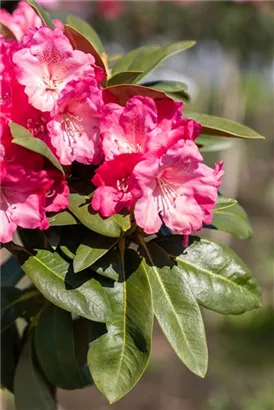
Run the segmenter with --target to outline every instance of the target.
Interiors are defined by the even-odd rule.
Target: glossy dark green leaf
[[[51,226],[58,226],[75,225],[78,223],[74,216],[69,212],[67,211],[64,211],[57,213],[54,215],[49,217],[49,222]]]
[[[211,225],[221,231],[227,232],[236,235],[240,239],[246,239],[250,237],[253,233],[251,225],[248,216],[242,207],[237,203],[233,204],[235,205],[229,207],[223,208],[215,208],[213,218]]]
[[[91,330],[93,324],[98,325],[104,326],[104,324],[99,324],[95,322],[92,322],[84,318],[80,318],[73,321],[74,342],[75,352],[76,359],[79,365],[81,372],[85,385],[89,385],[94,384],[88,367],[87,360],[88,351],[89,347],[89,343],[91,339]]]
[[[11,392],[15,391],[14,390],[14,377],[17,364],[20,354],[20,347],[21,341],[15,324],[13,324],[1,334],[1,387],[7,389]]]
[[[35,289],[26,289],[22,291],[20,289],[13,287],[1,287],[1,331],[4,331],[13,324],[18,317],[31,317],[40,309],[44,302],[41,298],[41,294]]]
[[[76,274],[73,271],[71,266],[56,252],[53,253],[46,250],[38,250],[35,256],[31,256],[27,259],[22,267],[25,273],[29,276],[33,283],[47,299],[56,305],[66,310],[95,321],[104,322],[108,320],[110,315],[110,307],[108,298],[106,292],[99,282],[91,276],[88,272],[84,272]]]
[[[121,105],[125,105],[128,99],[134,96],[139,95],[152,98],[157,100],[158,99],[163,99],[168,97],[165,93],[152,88],[146,87],[139,85],[134,85],[122,84],[120,85],[110,86],[103,89],[103,97],[105,101],[108,101],[111,96],[113,100],[113,95],[117,99],[117,103]]]
[[[86,22],[78,17],[77,17],[73,15],[68,15],[66,21],[67,24],[75,29],[83,35],[94,47],[96,51],[100,54],[104,53],[104,48],[102,43],[98,35],[94,29]]]
[[[184,111],[184,115],[189,118],[193,119],[201,124],[203,128],[203,134],[211,136],[230,137],[234,138],[255,139],[264,139],[264,137],[255,131],[243,125],[230,120],[219,117],[204,114],[200,114],[192,112]]]
[[[55,27],[50,17],[49,16],[48,12],[43,9],[35,0],[27,0],[28,4],[33,8],[40,17],[42,21],[44,24],[52,29],[56,28]]]
[[[87,200],[86,197],[82,196],[78,194],[70,194],[70,202],[69,209],[77,218],[81,223],[93,231],[99,234],[110,237],[116,238],[122,235],[125,228],[123,228],[129,220],[129,216],[122,216],[116,215],[112,217],[108,218],[102,218],[98,212],[93,211],[90,204],[90,200]]]
[[[9,125],[13,138],[12,142],[23,147],[39,154],[43,156],[49,160],[57,169],[64,173],[63,169],[61,165],[50,149],[43,141],[39,139],[34,137],[27,129],[20,125],[15,123],[10,123]]]
[[[252,309],[260,307],[261,303],[260,298],[260,292],[252,275],[249,269],[235,253],[227,247],[210,240],[197,238],[193,238],[190,246],[185,249],[182,246],[182,237],[178,235],[168,237],[163,237],[156,240],[157,244],[176,260],[181,275],[184,276],[196,298],[201,305],[209,309],[222,314],[240,314]]]
[[[112,249],[99,260],[93,264],[92,269],[94,271],[100,275],[116,281],[119,279],[119,272],[121,272],[122,268],[120,255],[117,249]]]
[[[20,265],[15,257],[10,257],[1,267],[0,273],[1,277],[1,287],[8,286],[12,286],[16,285],[19,280],[21,279],[24,274],[22,270]]]
[[[147,86],[154,89],[165,92],[170,98],[181,101],[186,101],[186,102],[190,101],[190,96],[188,93],[188,89],[187,85],[179,81],[157,81],[153,82],[149,82],[142,85]]]
[[[56,404],[50,391],[46,381],[42,373],[38,369],[33,358],[33,339],[31,335],[25,344],[16,369],[14,384],[14,389],[16,410],[56,410]]]
[[[181,41],[179,42],[162,46],[143,46],[135,50],[131,51],[124,56],[120,58],[114,66],[112,70],[112,74],[115,75],[121,72],[128,71],[141,71],[143,72],[140,76],[135,79],[135,83],[139,82],[143,77],[156,68],[163,62],[168,58],[173,55],[188,49],[196,44],[194,41]]]
[[[88,356],[88,361],[93,379],[97,387],[108,399],[110,403],[117,401],[131,390],[141,377],[148,363],[150,355],[153,319],[151,292],[143,264],[137,254],[133,251],[126,251],[125,258],[125,271],[122,270],[119,282],[115,282],[113,288],[109,287],[107,289],[113,309],[113,321],[108,324],[108,332],[91,343]]]
[[[153,243],[146,245],[146,262],[144,262],[144,266],[147,273],[152,291],[154,311],[160,326],[176,354],[192,372],[201,377],[205,376],[207,369],[208,356],[206,339],[202,316],[197,302],[185,278],[177,267],[169,259],[167,255],[160,247]]]
[[[225,150],[231,148],[234,144],[235,141],[233,139],[229,139],[224,137],[215,137],[211,136],[201,135],[195,141],[196,144],[200,147],[200,151],[203,152],[213,152]]]
[[[75,257],[73,261],[74,272],[79,272],[89,267],[99,259],[105,254],[116,244],[117,240],[116,238],[110,238],[93,233],[86,238],[84,240],[77,249]]]
[[[129,84],[134,83],[134,80],[139,77],[142,73],[142,71],[124,71],[126,72],[121,72],[115,75],[108,80],[108,86],[110,86],[122,84]]]
[[[43,372],[48,380],[53,386],[65,389],[75,389],[84,387],[86,384],[75,355],[74,337],[73,330],[73,321],[70,313],[53,305],[48,305],[39,316],[38,322],[35,331],[35,348],[38,360]]]

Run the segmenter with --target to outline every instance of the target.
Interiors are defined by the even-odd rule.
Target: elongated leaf
[[[58,213],[48,218],[51,226],[58,226],[75,225],[78,223],[74,216],[69,212],[67,211],[63,211]]]
[[[73,324],[71,314],[53,305],[48,305],[39,317],[37,326],[35,332],[35,348],[38,360],[41,366],[43,372],[48,380],[53,386],[65,389],[77,389],[85,386],[86,384],[75,355]]]
[[[114,246],[118,239],[105,237],[93,233],[86,238],[84,240],[77,249],[75,257],[73,261],[74,272],[79,272],[89,267],[99,259],[110,250],[112,246]]]
[[[63,169],[57,158],[56,158],[52,152],[45,143],[41,140],[32,136],[32,135],[27,129],[20,125],[15,123],[10,123],[9,125],[13,138],[12,142],[23,147],[39,154],[43,156],[49,160],[57,169],[64,173]]]
[[[171,237],[161,238],[156,239],[157,244],[176,259],[180,272],[186,279],[199,303],[209,309],[222,314],[241,314],[249,310],[260,307],[261,303],[260,298],[260,292],[253,278],[249,269],[233,251],[227,247],[206,239],[193,238],[191,245],[185,249],[181,246],[182,238],[178,234]]]
[[[198,304],[185,278],[181,273],[177,266],[173,265],[164,251],[153,243],[146,246],[146,261],[144,265],[151,285],[155,315],[164,333],[176,354],[192,372],[201,377],[204,377],[207,370],[207,363],[208,359],[207,346],[203,322]]]
[[[99,282],[86,272],[79,274],[75,274],[72,270],[70,265],[56,252],[53,253],[45,250],[38,250],[35,256],[30,256],[26,261],[22,267],[25,273],[29,276],[33,283],[47,299],[56,305],[66,310],[95,321],[104,322],[109,319],[110,311],[110,307],[107,295],[104,289]]]
[[[13,393],[14,389],[14,377],[16,368],[20,354],[21,341],[15,323],[7,329],[1,333],[1,387],[7,389]]]
[[[165,99],[169,97],[163,92],[150,88],[138,85],[133,85],[121,84],[123,85],[110,86],[103,89],[103,98],[105,102],[109,102],[109,100],[113,101],[113,95],[117,99],[117,103],[121,105],[125,105],[128,99],[134,96],[138,95],[145,96],[155,99]]]
[[[237,203],[232,206],[225,208],[218,208],[218,207],[214,210],[214,214],[213,219],[211,225],[218,229],[218,230],[234,234],[240,239],[246,239],[250,237],[253,233],[249,218],[243,208]]]
[[[1,287],[8,286],[12,286],[16,285],[19,280],[21,279],[24,274],[19,263],[18,262],[15,257],[10,257],[1,267],[0,273],[1,277]]]
[[[43,23],[49,27],[53,29],[55,28],[53,23],[47,12],[34,0],[27,0],[28,4],[35,10],[40,17]]]
[[[226,119],[214,116],[185,111],[184,113],[186,117],[193,119],[198,122],[203,126],[203,134],[211,136],[218,136],[249,139],[264,139],[264,137],[255,131],[243,125],[237,123],[231,120]]]
[[[200,151],[203,152],[213,152],[225,150],[231,148],[234,144],[235,141],[233,139],[229,139],[224,137],[215,137],[211,136],[201,135],[195,141],[196,144],[200,147]]]
[[[139,82],[143,77],[156,68],[163,62],[168,58],[173,55],[183,51],[194,46],[196,42],[192,41],[182,41],[164,46],[144,46],[130,52],[118,60],[118,61],[114,66],[112,70],[112,74],[115,75],[121,72],[126,71],[141,71],[143,72],[139,77],[135,79],[135,83]]]
[[[124,71],[126,72],[121,72],[115,75],[108,80],[108,86],[110,86],[122,84],[129,84],[134,83],[134,80],[139,77],[142,73],[142,71]]]
[[[222,195],[218,195],[218,197],[215,205],[214,212],[220,211],[224,211],[223,210],[231,207],[237,204],[237,200],[236,200],[232,198],[226,197]]]
[[[86,53],[90,53],[95,59],[95,63],[105,71],[106,71],[106,68],[102,58],[95,48],[86,37],[74,28],[69,25],[66,24],[64,27],[64,32],[65,34],[68,38],[73,48],[74,49],[82,51]]]
[[[116,281],[119,279],[119,271],[120,273],[122,269],[121,258],[119,253],[116,249],[112,249],[99,260],[92,265],[92,270],[101,275]]]
[[[31,335],[25,345],[18,364],[15,375],[14,386],[15,402],[17,410],[56,410],[56,404],[43,375],[39,371],[33,360],[33,338]]]
[[[91,343],[88,356],[88,361],[93,379],[97,387],[108,399],[112,403],[118,400],[131,390],[141,377],[148,363],[150,354],[153,318],[151,292],[144,268],[138,255],[133,251],[126,251],[125,260],[125,271],[121,272],[120,281],[115,283],[114,288],[107,288],[111,301],[114,313],[113,320],[108,326],[108,332]]]
[[[142,85],[147,86],[154,89],[165,92],[169,97],[176,100],[185,101],[187,102],[190,101],[190,96],[188,93],[188,89],[187,85],[179,81],[157,81],[153,82],[149,82]]]
[[[8,327],[12,325],[16,319],[20,316],[20,311],[17,307],[17,305],[13,305],[12,301],[13,302],[20,298],[22,294],[21,290],[14,287],[2,287],[1,290],[1,332],[5,331]]]
[[[93,46],[97,52],[97,53],[101,54],[104,52],[104,48],[102,43],[98,35],[94,29],[86,22],[78,17],[77,17],[73,15],[68,15],[66,21],[68,25],[75,29],[83,35]]]
[[[120,223],[117,222],[118,219],[120,222],[120,219],[115,218],[116,216],[108,218],[104,218],[100,216],[100,214],[92,210],[89,200],[82,196],[77,194],[70,194],[70,201],[69,210],[78,218],[81,223],[93,231],[102,235],[116,238],[122,235],[123,229],[121,225],[123,220],[122,218]]]

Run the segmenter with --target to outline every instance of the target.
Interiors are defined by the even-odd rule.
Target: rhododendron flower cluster
[[[66,208],[68,204],[70,167],[75,162],[96,167],[92,181],[95,188],[91,201],[92,208],[104,217],[109,217],[123,210],[130,211],[137,225],[147,234],[157,233],[163,224],[173,231],[186,236],[210,223],[222,175],[222,164],[217,164],[214,170],[206,166],[194,140],[201,132],[201,126],[193,120],[184,118],[182,114],[183,104],[167,98],[156,99],[138,95],[130,97],[124,106],[104,95],[102,81],[105,77],[104,71],[96,65],[94,56],[73,48],[69,40],[60,28],[51,29],[45,26],[30,6],[22,2],[12,16],[1,11],[0,19],[14,34],[17,40],[1,40],[1,241],[6,242],[11,241],[16,228],[45,229],[49,227],[47,212],[57,212]],[[9,125],[12,121],[28,129],[32,136],[41,140],[46,144],[62,165],[67,167],[65,176],[40,154],[32,152],[13,143]]]

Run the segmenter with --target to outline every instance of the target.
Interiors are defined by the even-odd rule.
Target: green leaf
[[[99,260],[93,264],[92,269],[94,271],[100,275],[111,279],[117,281],[119,278],[119,273],[122,269],[120,253],[116,249],[112,249]]]
[[[211,136],[215,136],[250,139],[265,139],[264,137],[255,131],[243,125],[237,123],[231,120],[226,119],[214,116],[204,114],[200,114],[192,112],[184,111],[184,115],[189,118],[193,119],[201,124],[203,128],[203,134]]]
[[[98,212],[93,211],[90,204],[90,200],[87,200],[86,197],[82,196],[78,194],[70,194],[70,202],[69,209],[77,218],[81,223],[93,231],[99,234],[110,237],[115,238],[120,237],[123,233],[123,227],[124,223],[129,219],[129,216],[125,217],[125,221],[124,221],[123,217],[114,216],[109,218],[102,218]]]
[[[225,150],[231,148],[234,144],[235,141],[233,139],[229,139],[224,137],[215,137],[211,136],[201,135],[195,141],[196,144],[200,147],[200,151],[203,152],[212,152]]]
[[[43,376],[39,371],[33,360],[33,340],[32,335],[27,341],[24,347],[16,370],[14,384],[14,389],[16,409],[19,410],[56,410],[56,404],[50,391],[46,381]]]
[[[24,317],[26,316],[31,317],[40,309],[44,302],[43,297],[41,300],[41,294],[35,289],[26,289],[23,291],[17,288],[13,287],[1,287],[1,331],[3,332],[13,324],[18,317]]]
[[[16,285],[19,280],[21,279],[24,274],[22,270],[20,265],[15,257],[11,256],[1,267],[0,273],[1,277],[1,287],[8,286],[12,286]]]
[[[43,141],[39,139],[34,137],[27,129],[20,125],[15,123],[10,123],[9,125],[13,138],[12,142],[18,145],[37,153],[43,156],[49,160],[57,169],[64,173],[64,171],[61,165],[50,149],[48,147]]]
[[[253,234],[249,218],[243,208],[237,203],[232,206],[224,208],[218,208],[218,207],[214,209],[213,219],[211,225],[221,231],[227,232],[236,235],[240,239],[247,239]]]
[[[89,267],[99,259],[105,254],[116,244],[117,240],[116,238],[110,238],[99,235],[93,233],[88,236],[79,246],[76,252],[75,259],[74,257],[73,263],[74,271],[79,272]]]
[[[185,249],[182,246],[182,237],[178,235],[159,238],[155,241],[170,255],[176,260],[181,275],[183,275],[190,286],[198,302],[206,308],[222,314],[241,314],[249,310],[260,307],[261,303],[260,298],[260,292],[248,268],[243,262],[232,250],[225,246],[210,240],[197,238],[193,237],[190,246]]]
[[[88,356],[88,361],[93,379],[97,387],[108,399],[110,403],[117,401],[131,390],[141,377],[147,366],[150,354],[153,321],[153,317],[151,293],[147,277],[142,263],[136,252],[129,250],[125,252],[125,269],[120,272],[120,280],[114,284],[113,288],[110,287],[106,288],[110,297],[114,314],[113,315],[113,320],[108,326],[108,332],[91,343]]]
[[[140,76],[135,79],[135,83],[139,82],[143,77],[156,68],[163,62],[168,58],[173,55],[183,51],[194,46],[196,42],[192,41],[182,41],[164,46],[144,46],[130,52],[118,60],[118,62],[114,66],[112,70],[113,76],[121,72],[128,71],[141,71],[143,72]]]
[[[48,305],[43,311],[39,317],[35,332],[35,348],[38,360],[41,366],[41,368],[47,379],[53,386],[64,389],[76,389],[84,387],[86,384],[85,380],[81,372],[79,364],[76,359],[74,342],[73,325],[71,314],[64,310],[52,305]]]
[[[89,53],[93,56],[95,60],[95,64],[102,68],[106,73],[106,68],[103,60],[99,53],[97,52],[95,48],[90,42],[87,38],[86,38],[78,31],[74,28],[69,25],[65,25],[64,28],[64,34],[66,35],[70,42],[73,48],[74,49],[82,51],[85,53]],[[103,82],[104,84],[104,79]]]
[[[192,372],[201,377],[205,376],[207,369],[208,356],[206,339],[202,316],[197,302],[187,282],[177,266],[173,265],[166,254],[160,247],[153,243],[145,245],[146,261],[144,264],[151,286],[155,314],[160,326],[176,354]]]
[[[56,252],[53,253],[46,250],[38,250],[36,255],[29,257],[25,262],[22,267],[25,273],[29,276],[33,283],[47,299],[57,306],[74,313],[92,320],[103,322],[108,321],[110,314],[110,307],[108,298],[106,292],[99,282],[93,278],[91,274],[87,272],[83,272],[80,274],[75,274],[69,264]]]
[[[78,17],[72,15],[68,15],[66,21],[67,24],[78,31],[79,32],[93,45],[96,51],[100,54],[104,53],[104,48],[102,43],[98,35],[94,29],[87,23],[83,20]]]
[[[170,98],[181,101],[186,101],[186,102],[190,101],[190,96],[188,93],[188,89],[187,85],[179,81],[154,81],[156,82],[151,82],[143,84],[143,86],[147,86],[154,89],[165,92]]]
[[[74,216],[69,212],[67,211],[64,211],[57,213],[54,215],[49,217],[49,222],[51,226],[58,226],[75,225],[78,223]]]
[[[21,342],[19,336],[18,331],[15,324],[13,324],[7,329],[3,332],[1,332],[1,387],[7,389],[13,393],[14,389],[14,377],[17,364],[20,354],[20,348]]]
[[[139,95],[152,98],[156,100],[159,99],[165,99],[169,97],[165,93],[152,88],[146,87],[139,85],[135,85],[121,84],[123,85],[118,85],[107,87],[103,90],[103,99],[108,101],[110,97],[115,97],[120,105],[125,105],[128,99],[134,96]]]
[[[124,71],[126,72],[121,72],[115,75],[108,80],[108,86],[110,86],[122,84],[129,84],[134,83],[134,80],[139,77],[142,73],[142,71]]]
[[[27,3],[34,9],[41,19],[43,23],[52,29],[56,28],[55,27],[48,13],[34,0],[27,0]]]
[[[5,331],[8,327],[12,325],[16,319],[20,316],[21,310],[22,309],[19,310],[17,305],[15,305],[11,302],[17,301],[15,300],[19,299],[22,294],[21,290],[14,287],[1,287],[1,332]]]
[[[231,207],[237,204],[237,200],[222,195],[218,195],[218,197],[215,205],[214,212],[220,211],[224,211],[223,210]]]

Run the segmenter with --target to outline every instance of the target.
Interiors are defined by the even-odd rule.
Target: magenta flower
[[[79,81],[73,81],[66,85],[66,88],[62,91],[58,100],[51,114],[52,119],[48,125],[51,143],[61,163],[65,165],[71,164],[74,160],[86,164],[98,164],[101,160],[101,145],[99,131],[99,113],[102,103],[102,94],[95,79],[91,77],[87,77]]]
[[[192,120],[183,118],[182,113],[183,104],[168,99],[158,100],[154,100],[149,97],[135,96],[127,101],[125,108],[115,103],[106,104],[102,111],[102,118],[100,128],[102,139],[102,146],[106,159],[112,159],[116,154],[140,152],[144,153],[148,152],[158,154],[165,151],[169,147],[181,139],[189,139],[193,140],[201,133],[201,125]]]
[[[95,191],[92,198],[92,205],[93,209],[100,212],[102,216],[107,217],[119,212],[123,209],[131,210],[130,209],[136,200],[136,196],[133,196],[132,191],[135,187],[135,180],[132,175],[133,170],[135,166],[141,158],[141,154],[122,154],[116,157],[112,160],[104,162],[96,171],[96,173],[92,180],[93,184],[98,187]]]
[[[14,53],[13,57],[13,61],[16,67],[16,76],[19,83],[25,86],[25,92],[29,98],[29,103],[41,111],[51,111],[61,92],[70,81],[78,79],[89,74],[95,76],[94,63],[94,59],[92,55],[86,54],[81,51],[73,49],[68,39],[61,30],[57,29],[53,30],[43,26],[37,30],[27,34],[27,46]]]
[[[20,42],[23,36],[28,29],[34,27],[38,27],[42,26],[42,22],[40,18],[31,6],[25,1],[20,1],[15,11],[11,14],[2,8],[0,11],[0,22],[8,28],[14,35],[16,39]]]
[[[223,173],[221,170],[221,164],[217,165],[215,171],[201,163],[203,159],[195,143],[190,140],[180,140],[159,157],[149,155],[137,164],[133,172],[138,187],[141,192],[141,197],[137,200],[134,213],[137,225],[141,227],[146,233],[150,234],[158,232],[163,222],[172,230],[180,234],[188,235],[202,228],[203,222],[210,223],[212,217],[212,213],[217,197],[217,191],[220,184],[220,179]]]

